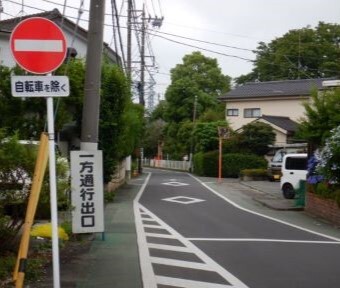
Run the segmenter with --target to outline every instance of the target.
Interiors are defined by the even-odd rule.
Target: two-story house
[[[312,89],[323,90],[322,82],[329,79],[310,79],[288,80],[264,82],[251,82],[237,87],[218,99],[226,103],[226,118],[232,129],[237,130],[244,125],[254,121],[260,121],[271,125],[276,133],[276,145],[279,146],[287,143],[291,143],[299,121],[304,115],[304,108],[303,103],[310,101]]]

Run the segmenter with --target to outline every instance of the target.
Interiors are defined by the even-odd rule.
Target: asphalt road
[[[241,207],[209,188],[193,177],[186,173],[153,170],[135,201],[135,212],[140,259],[144,285],[145,288],[188,287],[215,287],[264,288],[325,287],[330,288],[340,287],[340,275],[337,270],[340,265],[340,242],[333,238],[268,217]]]

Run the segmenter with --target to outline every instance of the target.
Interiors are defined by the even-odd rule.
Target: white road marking
[[[152,257],[151,258],[151,262],[155,264],[160,264],[172,266],[188,268],[195,269],[210,271],[214,271],[213,269],[206,264],[204,263],[195,262],[189,261],[177,260],[168,258]]]
[[[179,287],[194,288],[226,288],[235,287],[228,285],[205,282],[190,280],[183,279],[170,277],[160,276],[156,276],[157,283],[163,285]]]
[[[170,182],[160,183],[163,185],[173,186],[175,187],[186,186],[190,184],[180,182],[176,182],[172,181],[174,182]]]
[[[149,233],[145,233],[145,236],[150,237],[164,238],[171,239],[176,239],[176,237],[172,235],[164,234]]]
[[[187,247],[179,246],[168,245],[162,244],[149,243],[147,244],[149,248],[157,249],[162,250],[172,251],[185,252],[190,252],[190,251]]]
[[[173,202],[186,205],[191,204],[202,202],[207,200],[205,200],[196,198],[194,198],[183,196],[175,196],[177,197],[173,197],[161,199],[164,201]]]
[[[158,225],[144,224],[143,223],[143,227],[146,228],[153,228],[158,229],[162,229],[164,228]]]
[[[186,238],[190,241],[206,241],[227,242],[269,242],[290,243],[294,243],[301,244],[299,243],[306,244],[332,244],[339,245],[340,243],[340,242],[332,241],[321,241],[295,240],[275,239],[271,239],[251,238]]]
[[[139,253],[140,267],[141,268],[143,285],[144,287],[153,288],[157,288],[156,280],[154,276],[152,265],[150,259],[146,241],[145,242],[144,232],[142,224],[142,219],[140,214],[138,202],[150,178],[151,174],[150,172],[145,180],[145,181],[134,200],[134,212],[136,227],[137,241],[139,249]]]
[[[62,52],[64,51],[63,46],[63,41],[61,40],[47,40],[37,39],[39,40],[33,39],[15,39],[14,42],[14,51],[19,52]]]
[[[245,284],[213,260],[197,247],[164,222],[154,214],[139,203],[140,198],[151,176],[150,172],[134,201],[134,211],[136,223],[137,239],[140,257],[139,256],[142,275],[142,279],[144,287],[151,288],[157,288],[157,284],[162,284],[172,286],[191,288],[220,288],[224,287],[243,288],[249,288]],[[200,265],[201,269],[205,265],[207,271],[213,271],[218,274],[233,286],[231,286],[212,283],[169,277],[158,276],[154,274],[151,260],[164,261],[169,265],[169,262],[186,265],[193,264],[195,265],[200,263],[176,260],[158,257],[151,257],[149,253],[149,248],[166,248],[163,246],[171,246],[170,251],[181,251],[181,250],[195,254],[204,264]],[[169,235],[150,233],[145,233],[144,231],[143,224],[144,218],[141,217],[140,211],[150,216],[153,221],[159,223],[159,225],[169,232],[171,237],[179,241],[185,247],[147,243],[146,238],[147,236],[163,238],[171,238],[167,236]]]
[[[229,283],[233,286],[215,286],[218,287],[224,287],[245,288],[249,288],[246,285],[224,268],[217,263],[191,242],[180,234],[170,226],[168,225],[154,214],[142,205],[140,203],[139,206],[142,210],[146,212],[165,229],[177,240],[181,242],[186,247],[187,247],[190,252],[194,254],[204,262],[210,269],[218,274],[224,278]],[[207,286],[187,286],[183,284],[190,280],[183,279],[182,285],[174,285],[181,287],[215,287],[213,286],[208,286],[214,284],[209,282],[200,282],[202,283],[206,283]],[[137,222],[136,221],[136,225],[141,225],[141,223]],[[149,235],[152,233],[145,233],[145,235]],[[163,238],[164,235],[158,235]],[[147,278],[153,277],[148,275]],[[149,288],[151,286],[144,286]],[[198,281],[192,281],[196,283]],[[147,244],[142,246],[145,247]],[[143,234],[143,230],[141,229],[141,230]],[[173,279],[175,278],[167,277]]]
[[[216,195],[229,203],[235,207],[243,211],[262,217],[279,223],[284,224],[288,226],[293,227],[300,230],[311,233],[315,235],[321,236],[335,241],[340,242],[340,239],[335,237],[331,236],[311,230],[294,224],[289,223],[285,221],[269,216],[251,210],[243,207],[217,192],[199,179],[192,175],[188,173],[188,175],[200,183],[205,187]]]

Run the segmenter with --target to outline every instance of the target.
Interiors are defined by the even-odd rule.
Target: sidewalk
[[[305,208],[296,205],[296,200],[292,199],[286,199],[284,198],[280,189],[280,182],[258,181],[239,181],[242,185],[262,193],[258,195],[254,194],[253,199],[258,202],[269,208],[277,210],[287,210],[300,211]]]
[[[111,287],[124,288],[137,288],[142,287],[141,279],[135,226],[134,222],[133,201],[137,194],[143,182],[144,176],[141,177],[130,181],[130,183],[125,185],[117,190],[116,196],[114,202],[106,205],[105,210],[105,239],[102,241],[102,235],[98,234],[91,239],[85,237],[84,241],[81,242],[69,243],[67,248],[61,252],[60,261],[60,266],[61,288],[79,287],[86,288],[94,287],[103,288]],[[46,277],[39,283],[34,283],[27,287],[42,288],[54,286],[51,266],[47,271]]]

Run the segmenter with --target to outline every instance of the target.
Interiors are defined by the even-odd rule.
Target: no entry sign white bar
[[[22,39],[17,39],[15,40],[14,41],[14,51],[19,52],[63,52],[63,41],[61,40],[50,40]]]
[[[69,80],[67,76],[11,76],[11,86],[12,96],[17,97],[64,97],[69,96],[70,89],[69,86]]]

